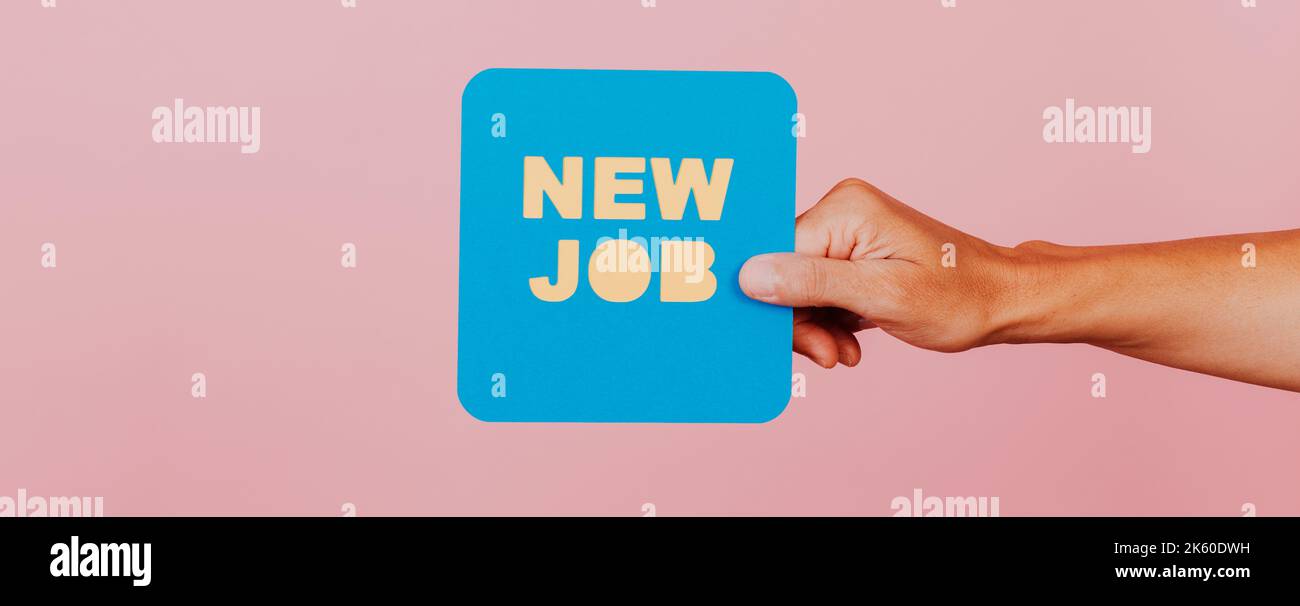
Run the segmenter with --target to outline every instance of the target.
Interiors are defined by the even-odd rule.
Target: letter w
[[[651,165],[658,197],[661,216],[664,220],[681,220],[689,197],[693,191],[700,220],[720,220],[731,173],[734,163],[733,159],[719,158],[714,161],[711,179],[705,177],[703,161],[697,158],[686,158],[682,160],[677,179],[673,178],[669,158],[651,158]]]

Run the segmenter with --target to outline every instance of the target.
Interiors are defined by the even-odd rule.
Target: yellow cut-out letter
[[[648,288],[651,278],[651,262],[647,251],[635,241],[610,239],[600,244],[591,256],[588,269],[588,277],[592,290],[602,299],[612,302],[628,302],[639,298]]]
[[[715,159],[711,177],[706,178],[702,159],[695,158],[683,158],[676,180],[672,175],[670,160],[666,158],[651,158],[651,166],[658,197],[661,217],[665,220],[682,220],[689,195],[693,192],[700,220],[720,221],[734,160],[726,158]]]
[[[660,300],[667,302],[698,302],[708,300],[715,293],[717,286],[716,276],[709,270],[715,258],[714,252],[710,245],[702,241],[686,241],[664,240],[661,245],[660,268]]]
[[[578,270],[579,242],[575,240],[559,240],[558,245],[558,256],[556,280],[553,285],[547,277],[533,277],[529,279],[529,286],[534,295],[541,300],[549,302],[559,302],[567,299],[576,292],[578,281]]]
[[[612,219],[641,220],[645,218],[644,203],[621,203],[614,201],[617,194],[642,194],[644,183],[639,179],[618,179],[618,173],[645,173],[645,158],[609,157],[596,157],[595,162],[594,193],[594,217],[598,219]]]
[[[582,214],[582,196],[583,166],[581,157],[565,157],[563,161],[563,181],[556,177],[544,157],[527,155],[524,159],[523,198],[524,207],[523,212],[525,218],[540,219],[543,214],[543,195],[548,196],[563,219],[580,219]]]

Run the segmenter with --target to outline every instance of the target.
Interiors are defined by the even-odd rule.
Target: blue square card
[[[792,312],[748,299],[737,285],[738,269],[753,254],[793,250],[796,140],[792,133],[797,97],[782,77],[768,73],[490,69],[475,76],[465,88],[462,107],[458,367],[458,392],[461,403],[476,418],[487,421],[603,422],[764,422],[779,416],[790,398]]]

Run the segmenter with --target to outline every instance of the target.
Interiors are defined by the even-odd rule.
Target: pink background
[[[487,66],[773,70],[790,80],[808,117],[808,137],[799,143],[799,207],[806,208],[841,177],[862,176],[930,215],[1003,245],[1038,238],[1076,244],[1126,242],[1296,227],[1299,223],[1300,2],[1265,0],[1247,10],[1236,0],[988,1],[861,1],[662,0],[651,10],[632,0],[434,2],[366,0],[349,10],[335,0],[143,1],[5,0],[0,12],[0,494],[104,496],[107,514],[338,514],[346,501],[365,514],[638,514],[646,501],[671,514],[890,514],[895,495],[998,496],[1002,515],[1237,515],[1248,501],[1263,515],[1300,515],[1300,397],[1160,367],[1082,346],[1006,346],[950,355],[914,350],[877,332],[865,334],[863,366],[826,372],[799,358],[793,367],[808,376],[808,392],[773,423],[758,426],[481,424],[462,410],[455,397],[459,102],[465,81]],[[1048,145],[1041,140],[1042,110],[1068,97],[1080,103],[1153,106],[1153,149],[1132,155],[1126,145]],[[178,97],[197,104],[262,106],[262,151],[241,156],[236,145],[153,144],[150,111]],[[359,268],[339,267],[341,243],[358,244]],[[190,398],[192,372],[208,374],[208,398]],[[58,244],[58,269],[40,268],[40,246]],[[1089,397],[1094,372],[1108,375],[1108,399]]]

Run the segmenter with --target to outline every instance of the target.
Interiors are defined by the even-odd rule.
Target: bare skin
[[[1086,343],[1159,364],[1281,389],[1300,391],[1300,230],[1231,235],[1136,245],[1069,247],[1033,240],[1012,248],[994,245],[936,221],[859,179],[841,182],[796,221],[795,253],[763,254],[749,259],[740,272],[740,287],[753,299],[795,308],[793,349],[823,366],[856,365],[862,356],[855,332],[876,327],[912,345],[945,353],[1000,343]],[[1243,267],[1243,244],[1254,244],[1257,262],[1255,267]],[[956,266],[944,267],[945,244],[955,254]]]

